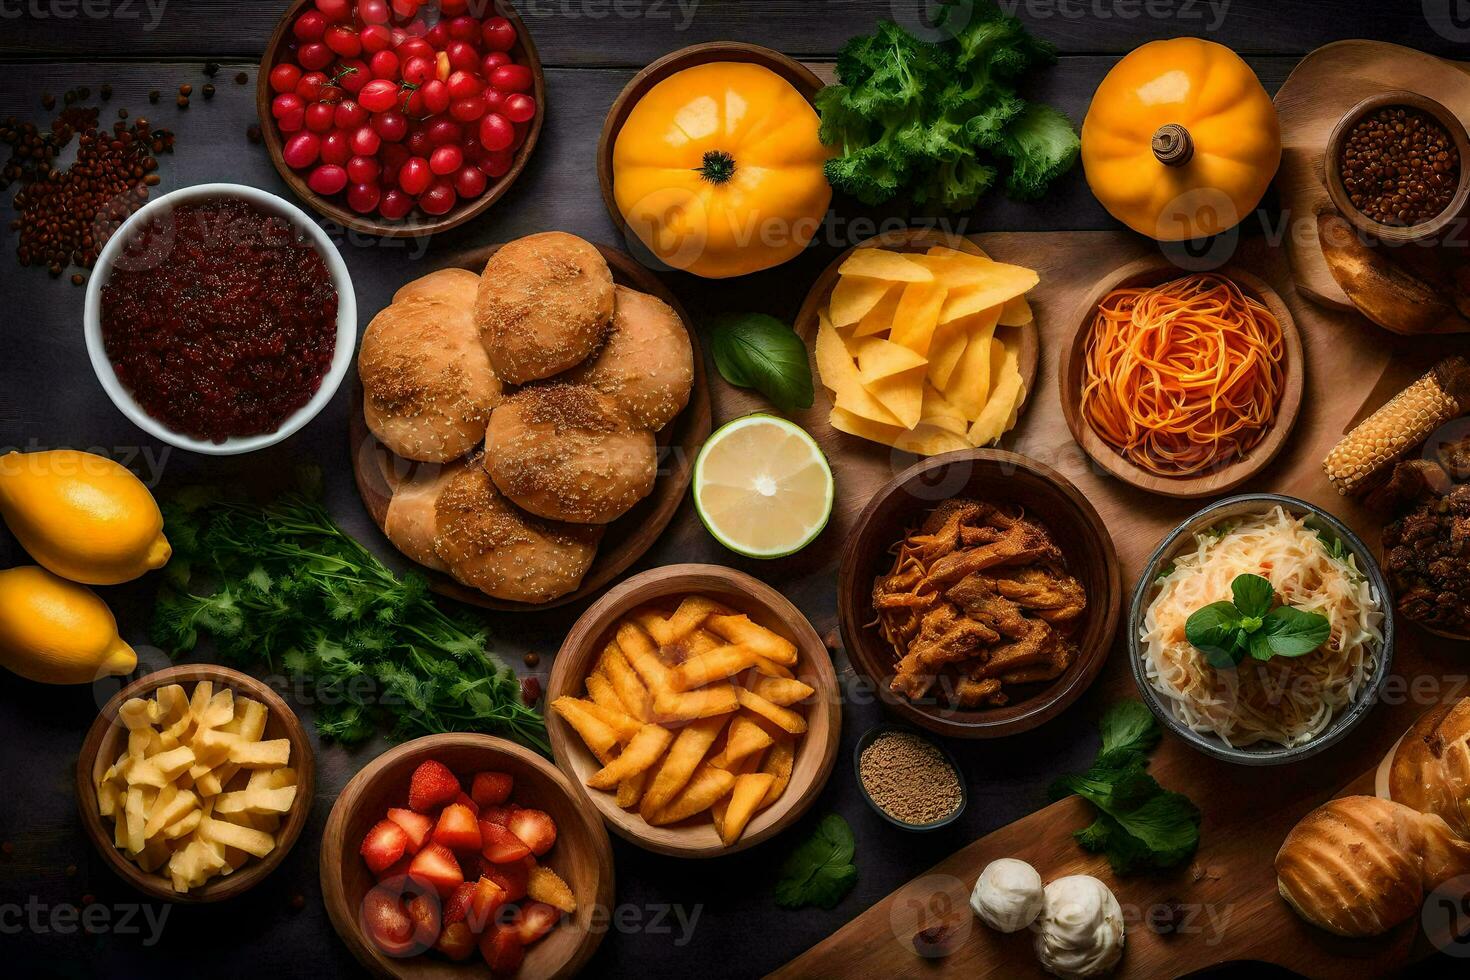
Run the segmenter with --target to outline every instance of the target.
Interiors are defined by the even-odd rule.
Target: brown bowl
[[[404,219],[394,223],[373,215],[361,215],[347,207],[340,193],[328,199],[308,187],[305,175],[286,165],[282,155],[284,141],[270,110],[275,93],[270,89],[269,74],[293,40],[289,32],[293,22],[304,9],[314,5],[314,0],[292,0],[275,28],[259,64],[256,99],[259,125],[270,159],[283,180],[297,196],[318,213],[343,226],[363,233],[389,238],[425,236],[452,229],[484,213],[502,197],[523,171],[538,141],[546,110],[546,89],[543,69],[534,43],[521,17],[509,0],[493,0],[494,12],[510,21],[517,31],[517,41],[510,52],[516,62],[527,66],[532,71],[537,112],[507,174],[489,180],[484,194],[470,202],[461,201],[445,215],[431,216],[416,208]]]
[[[384,818],[388,808],[406,806],[412,771],[426,759],[437,759],[461,778],[480,770],[506,771],[514,777],[513,801],[547,812],[557,825],[557,842],[541,861],[569,884],[577,899],[577,910],[558,924],[545,938],[527,948],[519,977],[558,978],[574,976],[600,944],[614,897],[614,872],[610,842],[599,820],[582,804],[565,777],[537,753],[504,739],[479,734],[456,733],[421,737],[384,752],[360,771],[343,789],[328,818],[321,847],[319,871],[324,903],[336,931],[362,965],[377,976],[435,980],[487,977],[487,967],[477,953],[464,962],[452,962],[433,953],[404,958],[387,957],[363,932],[359,920],[361,903],[376,881],[358,853],[367,830]]]
[[[780,593],[747,574],[721,566],[686,564],[651,569],[624,582],[599,599],[574,624],[558,654],[547,687],[546,704],[562,696],[583,696],[585,678],[624,615],[638,606],[693,593],[710,596],[792,641],[798,649],[797,677],[816,690],[804,707],[809,730],[799,738],[790,782],[776,803],[756,814],[734,845],[725,847],[705,814],[671,826],[652,827],[637,814],[617,807],[613,794],[586,788],[585,780],[602,767],[571,727],[553,710],[545,717],[554,755],[581,797],[597,809],[615,833],[639,846],[661,854],[690,858],[714,857],[747,849],[779,833],[806,813],[830,776],[835,761],[841,727],[841,693],[828,650],[804,615]]]
[[[552,608],[580,601],[602,590],[643,555],[656,542],[682,504],[691,481],[694,461],[711,430],[711,411],[708,382],[698,334],[688,313],[662,281],[624,252],[601,244],[595,246],[608,263],[615,282],[658,297],[672,308],[686,327],[693,352],[693,382],[688,403],[681,413],[656,434],[661,467],[653,492],[626,514],[609,524],[590,568],[576,590],[544,603],[534,604],[497,599],[437,571],[423,569],[434,591],[483,608],[512,611]],[[362,411],[363,390],[359,379],[354,374],[348,430],[355,480],[366,509],[380,531],[385,525],[388,505],[396,486],[426,464],[409,462],[389,452],[368,430]],[[470,253],[459,266],[481,274],[489,258],[502,246],[496,244]]]
[[[1450,230],[1450,226],[1463,212],[1470,197],[1470,141],[1465,126],[1455,114],[1434,99],[1408,91],[1388,91],[1366,98],[1349,109],[1335,125],[1327,141],[1323,162],[1324,179],[1330,199],[1337,210],[1358,230],[1388,244],[1400,244],[1436,238]],[[1390,106],[1401,106],[1416,109],[1435,119],[1451,137],[1458,152],[1460,163],[1458,184],[1449,204],[1441,213],[1417,225],[1405,226],[1383,224],[1369,217],[1352,204],[1342,179],[1340,161],[1343,147],[1353,126],[1368,113]]]
[[[876,493],[857,520],[839,568],[838,613],[844,645],[855,668],[870,680],[883,701],[906,721],[942,735],[964,738],[994,738],[1027,731],[1057,716],[1094,681],[1110,651],[1121,614],[1122,580],[1115,549],[1102,519],[1078,489],[1058,473],[1027,457],[1001,450],[974,449],[933,456],[911,466]],[[1063,675],[1048,683],[1014,688],[1029,694],[1015,703],[988,709],[967,710],[952,707],[937,698],[915,703],[889,689],[895,663],[894,650],[876,629],[872,595],[874,580],[891,569],[893,545],[944,500],[967,497],[1023,506],[1029,515],[1046,524],[1055,540],[1062,543],[1069,570],[1086,588],[1088,604],[1083,625],[1075,638],[1079,653]]]
[[[733,62],[757,64],[770,70],[787,81],[812,104],[824,84],[810,69],[781,53],[767,47],[741,42],[706,42],[679,49],[652,62],[630,80],[610,106],[598,143],[596,163],[601,194],[609,216],[621,234],[627,235],[626,223],[616,203],[613,190],[612,156],[617,136],[632,110],[652,87],[677,72],[712,62]]]
[[[1271,428],[1245,457],[1195,475],[1175,477],[1157,475],[1134,464],[1097,435],[1082,415],[1081,398],[1085,353],[1097,307],[1107,294],[1118,288],[1154,286],[1189,273],[1161,256],[1152,256],[1124,265],[1102,279],[1089,291],[1074,315],[1076,326],[1069,347],[1063,354],[1058,374],[1063,415],[1075,440],[1098,466],[1121,481],[1150,492],[1174,498],[1195,498],[1223,494],[1259,474],[1282,449],[1298,418],[1304,386],[1304,359],[1301,338],[1289,308],[1273,288],[1257,276],[1229,265],[1212,272],[1234,281],[1244,293],[1265,305],[1281,325],[1286,355],[1284,382],[1276,418]]]
[[[308,818],[314,793],[315,769],[313,748],[302,723],[281,697],[265,683],[238,671],[206,663],[171,667],[152,673],[126,686],[109,700],[87,733],[78,757],[75,779],[78,808],[86,834],[109,866],[122,878],[142,892],[160,900],[185,903],[209,903],[231,898],[246,892],[274,871],[294,845]],[[292,744],[289,765],[297,771],[297,792],[292,806],[275,835],[278,844],[264,859],[250,859],[234,873],[212,878],[202,886],[183,893],[175,892],[168,876],[145,872],[114,847],[112,823],[98,814],[96,783],[126,747],[126,729],[116,720],[119,707],[133,697],[147,697],[163,686],[177,683],[191,691],[193,685],[201,681],[211,681],[217,689],[226,688],[264,704],[268,710],[264,739],[288,738]]]

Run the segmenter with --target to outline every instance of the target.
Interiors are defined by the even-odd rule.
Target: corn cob
[[[1470,410],[1470,363],[1458,355],[1441,361],[1422,377],[1392,398],[1347,434],[1331,451],[1324,462],[1324,471],[1341,496],[1356,494],[1424,441],[1440,426]]]

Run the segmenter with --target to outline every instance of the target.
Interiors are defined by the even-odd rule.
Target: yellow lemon
[[[172,550],[162,531],[163,520],[159,507],[144,484],[125,467],[103,456],[72,450],[53,450],[24,454],[14,451],[0,458],[0,515],[27,552],[41,565],[64,578],[91,585],[109,585],[129,581],[166,564]]]
[[[63,579],[38,566],[24,566],[0,571],[0,664],[26,678],[48,684],[85,684],[104,676],[127,674],[135,668],[137,659],[134,650],[119,637],[114,616],[108,607],[92,590]]]

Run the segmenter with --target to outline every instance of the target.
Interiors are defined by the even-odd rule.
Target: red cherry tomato
[[[501,111],[504,104],[507,98],[507,93],[495,88],[488,88],[481,94],[487,105],[487,111],[494,112]]]
[[[505,52],[493,51],[483,56],[480,65],[480,72],[487,79],[496,68],[502,65],[511,63],[509,56]]]
[[[426,130],[422,128],[416,128],[407,137],[403,144],[412,156],[421,156],[427,158],[432,151],[434,145],[429,138]]]
[[[402,113],[390,110],[374,115],[372,119],[372,127],[382,139],[390,143],[395,143],[404,139],[408,131],[408,120]]]
[[[478,51],[472,44],[461,40],[451,40],[445,50],[451,67],[457,70],[474,73],[480,69],[481,61]]]
[[[361,43],[364,51],[374,53],[386,50],[392,47],[392,31],[385,25],[365,25],[360,32]]]
[[[448,213],[455,205],[457,196],[453,183],[446,179],[441,178],[419,197],[418,203],[420,208],[430,215],[438,216]]]
[[[334,24],[325,31],[323,41],[330,50],[342,57],[355,57],[362,52],[362,43],[360,37],[351,27],[341,24]]]
[[[298,108],[276,117],[277,126],[282,133],[294,133],[301,130],[304,125],[304,110]]]
[[[302,97],[292,92],[286,92],[273,97],[271,109],[273,117],[279,119],[290,113],[303,113],[306,106]]]
[[[322,164],[312,171],[307,180],[308,185],[313,191],[323,195],[332,195],[340,192],[347,185],[347,175],[345,169],[339,165],[329,164]]]
[[[320,138],[313,132],[300,132],[288,139],[282,148],[282,156],[287,165],[295,169],[305,169],[317,161],[321,146]]]
[[[319,71],[312,71],[301,76],[295,87],[295,92],[304,102],[317,101],[324,101],[322,93],[328,82],[326,75]]]
[[[419,0],[393,0],[390,5],[394,15],[401,19],[406,20],[413,17],[417,12],[420,6]]]
[[[432,59],[434,55],[434,48],[422,39],[422,30],[427,28],[420,21],[416,21],[404,29],[405,39],[394,47],[402,57],[421,56]],[[421,29],[417,32],[413,29],[416,24]]]
[[[463,127],[450,119],[438,118],[430,121],[425,128],[425,132],[430,143],[436,146],[440,146],[462,141],[464,137]]]
[[[374,78],[395,81],[399,79],[400,63],[399,58],[393,51],[381,50],[372,54],[368,62],[369,70]]]
[[[386,0],[358,0],[357,11],[362,21],[367,24],[387,24],[390,19],[390,12]]]
[[[467,12],[469,5],[469,0],[441,0],[440,7],[441,14],[446,17],[457,17]]]
[[[398,143],[384,144],[377,159],[381,162],[381,181],[384,186],[393,186],[397,184],[398,174],[403,164],[412,156],[403,145]]]
[[[427,30],[423,35],[424,40],[437,50],[443,50],[450,39],[445,21],[440,20]]]
[[[277,93],[284,93],[293,92],[301,80],[302,70],[294,64],[282,63],[275,66],[269,74],[269,83],[272,90]]]
[[[484,98],[478,94],[474,97],[452,100],[449,111],[451,116],[461,122],[471,122],[484,116],[487,110],[487,105]]]
[[[434,178],[428,160],[420,156],[413,156],[403,163],[397,174],[397,183],[404,192],[416,196],[425,192]]]
[[[512,146],[515,140],[514,128],[506,117],[498,113],[490,113],[480,120],[479,129],[479,138],[485,149],[492,151],[505,150]]]
[[[430,27],[422,17],[417,17],[405,26],[404,30],[409,35],[416,38],[422,38]]]
[[[366,109],[371,112],[384,112],[393,108],[398,98],[398,85],[394,82],[383,79],[375,79],[366,83],[358,93],[358,102]]]
[[[489,51],[509,51],[514,45],[517,38],[515,29],[508,19],[501,17],[492,17],[484,22],[481,28],[482,46]]]
[[[382,140],[379,134],[370,126],[361,126],[351,134],[350,143],[354,154],[362,156],[371,156],[377,153],[381,145]]]
[[[322,137],[321,144],[320,157],[323,163],[340,166],[345,164],[353,155],[349,134],[340,130],[334,130]]]
[[[318,70],[327,67],[334,59],[333,53],[323,42],[311,42],[299,46],[297,53],[297,60],[302,68],[309,70]]]
[[[371,80],[371,73],[366,63],[359,59],[344,59],[341,63],[341,68],[339,84],[345,91],[356,94]]]
[[[534,86],[534,78],[529,68],[519,64],[507,64],[496,67],[489,76],[489,83],[497,88],[510,92],[523,92],[528,91]]]
[[[479,167],[466,164],[454,176],[454,187],[459,197],[466,200],[477,198],[483,194],[488,182],[485,173]]]
[[[334,124],[338,128],[350,131],[366,123],[369,117],[367,111],[352,99],[344,99],[336,105],[334,115]]]
[[[421,85],[419,91],[423,98],[425,111],[433,115],[443,113],[448,107],[451,101],[446,82],[433,79]]]
[[[448,36],[453,40],[469,41],[478,42],[480,35],[480,25],[472,16],[456,16],[447,21]]]
[[[381,175],[383,170],[382,166],[377,158],[366,156],[355,156],[350,158],[345,166],[350,181],[354,183],[365,183],[376,182]]]
[[[505,175],[510,169],[514,160],[514,154],[509,150],[499,150],[485,152],[481,157],[478,164],[479,168],[490,178],[498,178]]]
[[[382,191],[378,184],[367,182],[355,182],[348,187],[346,197],[348,205],[357,213],[366,214],[375,210],[380,203]]]
[[[378,207],[379,214],[387,220],[399,220],[406,216],[412,209],[414,202],[412,197],[399,189],[390,189],[383,194]]]
[[[422,86],[435,79],[435,65],[432,58],[414,54],[403,60],[402,73],[403,80],[410,84]],[[401,46],[398,52],[400,56],[404,55],[407,45]]]
[[[441,145],[436,148],[429,158],[429,165],[432,172],[436,175],[443,176],[452,174],[459,170],[464,162],[463,151],[456,145]]]
[[[427,115],[422,95],[418,89],[410,89],[402,102],[404,112],[412,118],[421,118]]]
[[[446,81],[447,89],[452,100],[465,99],[478,95],[484,88],[483,82],[476,76],[468,71],[456,70],[450,74]]]
[[[325,19],[333,22],[346,20],[350,14],[350,5],[348,0],[315,0],[315,6]]]
[[[533,98],[523,93],[514,93],[506,97],[502,111],[507,118],[516,123],[530,122],[536,116],[536,104]]]
[[[334,126],[335,110],[332,105],[322,102],[316,102],[306,107],[304,114],[304,123],[306,128],[315,133],[324,133]]]
[[[310,10],[303,13],[293,24],[292,29],[293,35],[298,41],[306,42],[320,41],[327,26],[327,19],[320,11]]]

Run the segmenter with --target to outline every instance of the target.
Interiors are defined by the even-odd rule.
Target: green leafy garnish
[[[1054,800],[1077,794],[1092,804],[1097,812],[1094,822],[1072,835],[1086,851],[1104,854],[1115,872],[1121,875],[1143,870],[1169,868],[1188,860],[1198,847],[1200,812],[1186,796],[1163,789],[1147,771],[1147,753],[1158,743],[1161,734],[1156,719],[1141,702],[1129,700],[1111,705],[1101,720],[1102,748],[1088,772],[1061,776],[1050,787]]]
[[[1017,94],[1017,83],[1030,69],[1056,60],[1052,46],[1029,35],[1017,18],[1004,14],[991,0],[941,0],[938,26],[947,36],[937,44],[920,41],[891,21],[880,21],[874,33],[850,39],[838,55],[836,70],[839,84],[826,87],[817,96],[822,142],[839,150],[825,168],[830,184],[870,205],[881,205],[904,193],[917,202],[949,211],[969,211],[1003,173],[1006,194],[1021,201],[1040,197],[1052,181],[1073,166],[1081,144],[1068,118],[1049,106],[1028,103]]]
[[[715,364],[726,381],[737,387],[755,389],[783,412],[788,413],[813,406],[814,392],[806,345],[792,329],[773,317],[762,314],[725,314],[713,320],[710,330],[710,341]]]
[[[515,672],[488,653],[486,632],[459,614],[445,613],[430,596],[427,580],[413,572],[397,575],[334,524],[309,485],[262,506],[219,488],[190,488],[164,504],[166,532],[175,550],[156,603],[151,631],[154,641],[173,656],[193,651],[204,633],[211,636],[220,660],[243,666],[263,664],[273,671],[287,671],[309,698],[320,734],[345,743],[363,741],[383,726],[394,741],[450,731],[494,732],[549,752],[542,715],[523,703]]]
[[[845,819],[834,813],[826,816],[820,821],[811,837],[797,846],[784,863],[775,890],[776,901],[781,907],[792,908],[813,905],[826,909],[834,908],[856,883],[858,872],[852,861],[855,849],[854,834]]]
[[[1274,657],[1299,657],[1318,649],[1330,637],[1330,623],[1324,616],[1285,605],[1272,608],[1275,597],[1271,583],[1260,575],[1242,574],[1232,582],[1233,600],[1211,603],[1192,614],[1186,622],[1186,638],[1202,652],[1210,666],[1220,670],[1234,667],[1248,655],[1264,662]]]

